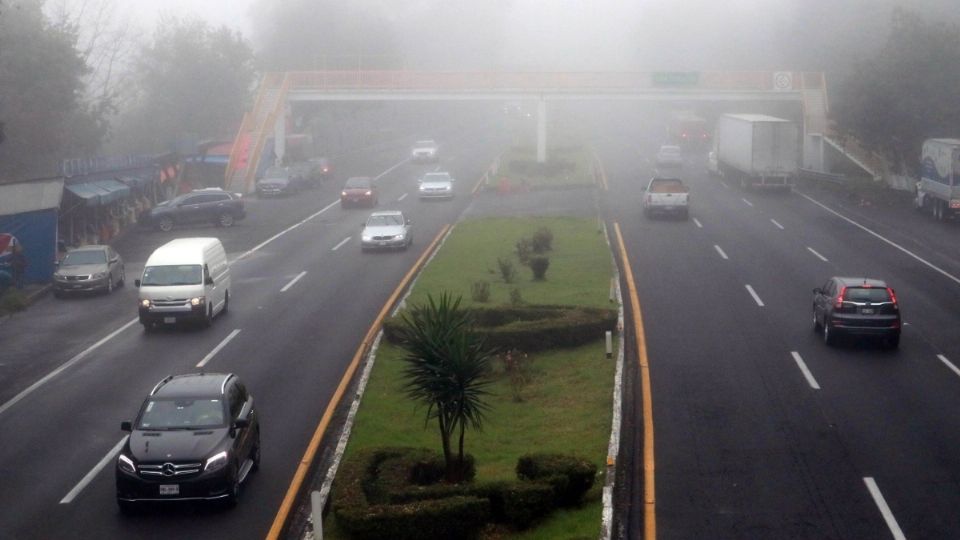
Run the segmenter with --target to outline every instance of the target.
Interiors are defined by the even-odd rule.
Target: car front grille
[[[372,239],[378,241],[386,240],[390,240],[394,239],[394,235],[381,235],[377,236],[373,236]]]
[[[72,275],[68,276],[64,276],[64,280],[69,281],[79,281],[88,280],[92,277],[89,275]]]
[[[151,302],[152,306],[161,307],[180,306],[188,302],[188,299],[175,299],[153,300]]]
[[[146,478],[182,477],[199,473],[203,463],[174,463],[168,462],[161,464],[155,464],[147,465],[143,464],[138,467],[140,475]]]

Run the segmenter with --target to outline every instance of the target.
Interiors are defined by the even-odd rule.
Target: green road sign
[[[699,83],[699,72],[653,72],[651,75],[651,81],[653,86],[663,87],[666,86],[697,86]]]

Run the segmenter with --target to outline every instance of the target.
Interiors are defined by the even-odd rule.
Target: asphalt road
[[[821,189],[803,187],[792,194],[744,192],[706,174],[704,153],[689,153],[682,174],[691,187],[691,221],[643,219],[640,210],[641,190],[653,173],[648,161],[661,141],[653,132],[626,125],[597,137],[597,151],[604,162],[611,191],[604,198],[608,220],[620,223],[638,288],[651,373],[655,431],[656,517],[659,538],[855,538],[960,538],[960,492],[958,488],[960,429],[960,365],[959,265],[960,225],[940,224],[906,209],[860,204]],[[883,278],[896,289],[906,327],[898,351],[886,351],[874,343],[850,340],[838,347],[827,347],[811,325],[811,290],[834,274]],[[632,538],[641,538],[641,498],[635,490],[629,521]]]
[[[11,538],[262,538],[271,524],[297,464],[318,421],[364,333],[396,285],[442,226],[455,221],[469,202],[471,190],[503,143],[484,135],[450,136],[444,140],[441,164],[419,165],[405,162],[409,149],[406,142],[335,163],[338,177],[321,188],[296,197],[247,201],[249,217],[232,228],[184,228],[167,234],[143,231],[126,236],[115,246],[125,258],[129,285],[111,295],[64,299],[46,298],[0,325],[3,357],[0,361],[0,507],[0,537]],[[113,475],[116,448],[123,437],[118,422],[132,419],[148,391],[166,374],[192,372],[206,359],[205,371],[238,373],[256,399],[261,414],[263,463],[244,488],[239,507],[231,512],[194,504],[151,509],[133,518],[123,517],[116,507]],[[174,329],[147,335],[136,321],[136,291],[131,285],[153,248],[176,236],[220,236],[232,261],[233,283],[230,311],[204,330]],[[380,174],[380,209],[401,209],[413,219],[414,244],[408,252],[360,253],[359,231],[370,210],[339,208],[338,191],[346,176]],[[417,176],[440,166],[458,178],[455,200],[447,202],[419,202],[415,194]]]

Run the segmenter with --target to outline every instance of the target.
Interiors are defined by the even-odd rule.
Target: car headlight
[[[362,240],[363,242],[367,242],[372,241],[372,236],[368,235],[362,235]]]
[[[422,191],[426,191],[426,190],[425,186],[421,185],[420,185],[418,189],[422,192]]]
[[[136,468],[132,460],[123,454],[121,453],[118,457],[118,462],[117,460],[118,468],[123,472],[132,475],[136,475]]]
[[[406,233],[404,232],[400,232],[393,237],[396,239],[402,239],[404,238]]]
[[[198,306],[204,303],[205,303],[205,297],[195,297],[190,299],[190,302],[192,306]]]
[[[149,308],[151,305],[151,301],[148,299],[144,299],[140,300],[140,306],[144,308]]]
[[[341,197],[345,197],[347,196],[347,192],[346,191],[342,191],[341,193]]]
[[[203,470],[206,472],[213,472],[221,469],[228,463],[227,454],[226,450],[216,454],[207,460]]]

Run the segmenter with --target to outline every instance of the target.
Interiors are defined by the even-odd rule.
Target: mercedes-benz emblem
[[[173,476],[175,473],[176,468],[175,468],[174,464],[168,462],[163,464],[161,469],[164,476]]]

